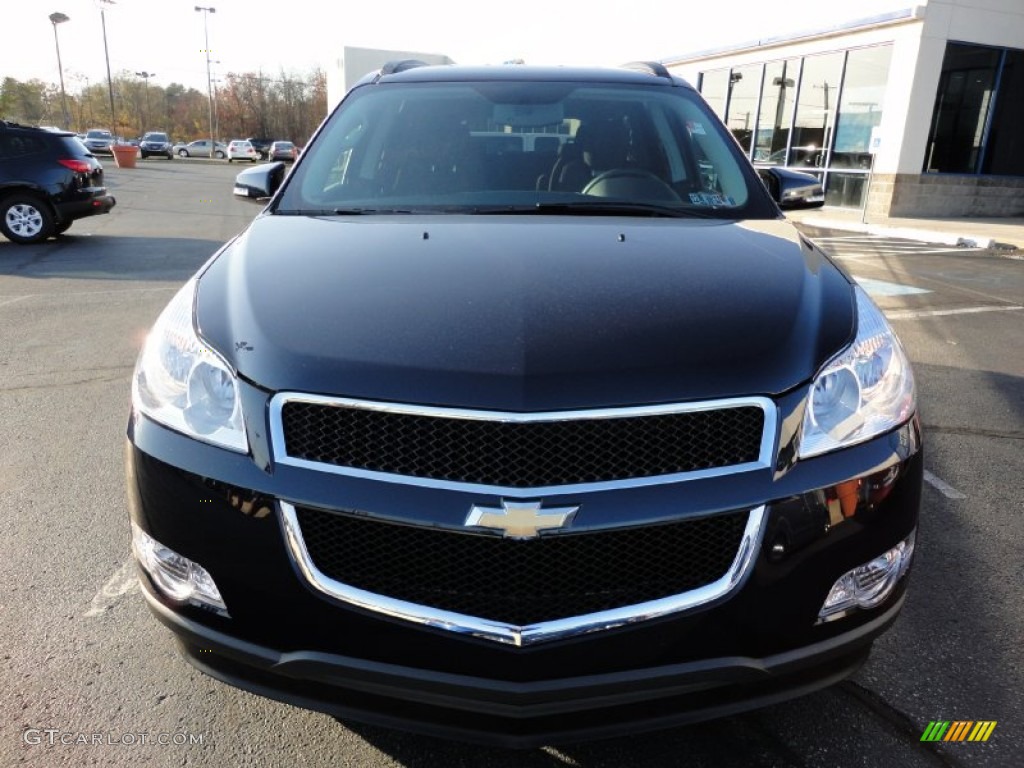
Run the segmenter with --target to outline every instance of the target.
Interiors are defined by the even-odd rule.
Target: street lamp
[[[209,121],[211,145],[210,150],[210,157],[214,157],[215,153],[216,141],[214,131],[213,106],[213,97],[210,54],[208,38],[208,17],[210,13],[215,13],[216,9],[212,7],[195,6],[194,11],[204,13],[204,28],[205,50],[208,81],[209,113]]]
[[[144,71],[139,72],[135,72],[135,75],[144,79],[145,83],[145,90],[146,112],[144,118],[144,122],[148,124],[150,108],[150,104],[148,86],[148,79],[157,75],[155,73],[151,73]],[[143,127],[143,131],[145,131],[146,127]]]
[[[65,128],[69,127],[69,117],[67,108],[65,87],[64,82],[57,30],[57,25],[69,21],[69,17],[63,13],[57,12],[49,14],[49,19],[53,25],[60,80],[61,85],[63,126]]]
[[[110,105],[112,135],[117,135],[116,117],[111,73],[110,66],[105,24],[105,7],[108,5],[114,5],[116,0],[96,0],[101,12],[101,21],[103,32],[104,49],[105,55]]]

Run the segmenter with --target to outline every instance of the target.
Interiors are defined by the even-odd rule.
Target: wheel
[[[214,156],[218,159],[224,159],[226,154],[222,151],[216,151]]]
[[[34,196],[22,194],[16,194],[3,199],[0,203],[0,230],[8,240],[20,244],[30,244],[40,242],[50,236],[54,230],[54,217],[48,206]]]
[[[179,149],[178,153],[180,157],[185,158],[189,157],[189,152],[185,149]]]
[[[610,197],[661,202],[680,202],[681,198],[667,183],[654,173],[640,168],[616,168],[601,173],[588,182],[582,190],[582,194],[604,197]]]

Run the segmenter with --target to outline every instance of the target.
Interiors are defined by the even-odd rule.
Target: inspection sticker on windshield
[[[691,135],[707,135],[705,130],[703,124],[699,122],[687,121],[686,124],[687,129]]]
[[[714,193],[698,192],[689,193],[690,202],[695,205],[702,206],[720,207],[725,206],[735,206],[733,198]]]

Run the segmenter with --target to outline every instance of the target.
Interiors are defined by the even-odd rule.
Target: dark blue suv
[[[116,201],[103,185],[103,167],[75,135],[67,132],[57,132],[0,121],[0,231],[10,241],[20,244],[31,244],[65,232],[77,218],[110,212]]]
[[[833,683],[854,672],[902,609],[915,545],[923,471],[923,446],[911,363],[890,325],[862,287],[783,217],[778,204],[821,197],[814,178],[766,186],[698,92],[657,63],[625,69],[425,66],[397,61],[352,87],[288,172],[272,161],[240,173],[235,193],[272,199],[179,290],[148,335],[135,371],[126,450],[131,539],[146,601],[198,669],[241,688],[342,718],[472,741],[529,748],[692,722],[768,705]],[[139,642],[138,653],[163,656],[164,647]]]

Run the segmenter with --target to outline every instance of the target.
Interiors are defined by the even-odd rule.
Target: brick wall
[[[1024,178],[997,176],[980,176],[945,174],[876,174],[873,178],[868,200],[867,217],[927,217],[956,216],[979,217],[1024,216]]]

